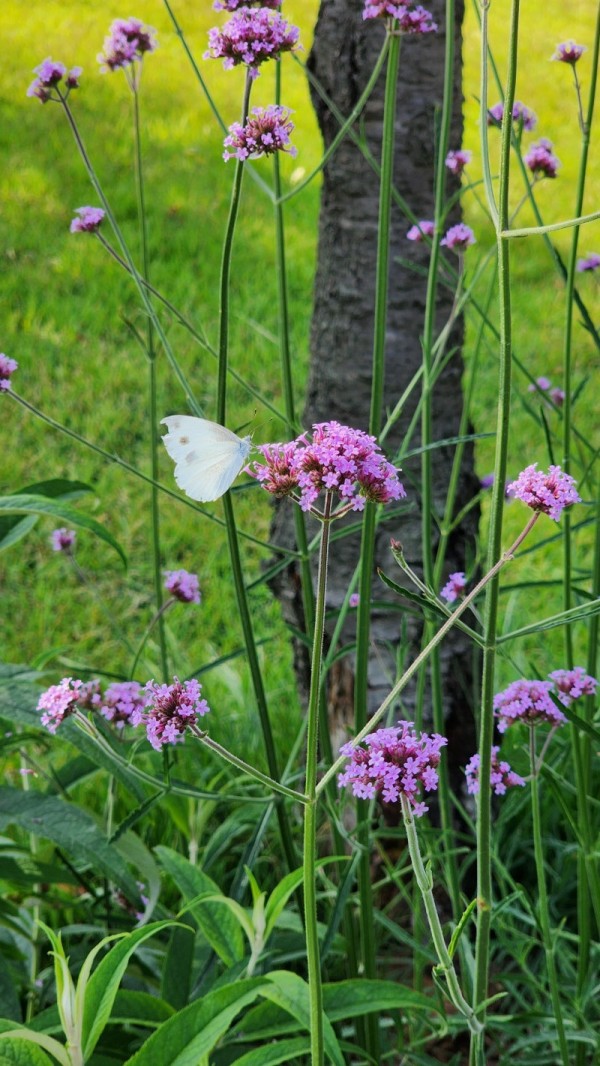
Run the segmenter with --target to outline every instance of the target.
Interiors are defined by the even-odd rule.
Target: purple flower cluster
[[[411,241],[418,242],[422,242],[425,236],[430,238],[433,236],[435,228],[435,222],[428,220],[420,220],[417,224],[413,225],[406,234],[406,238]]]
[[[519,101],[515,101],[513,105],[512,114],[513,121],[519,125],[526,131],[532,131],[535,127],[537,123],[537,117],[534,112]],[[500,102],[488,109],[488,125],[500,126],[504,115],[504,104]]]
[[[384,803],[395,803],[403,794],[409,800],[415,815],[420,816],[429,808],[418,798],[420,785],[428,792],[437,789],[438,777],[436,769],[439,764],[441,749],[448,741],[438,734],[429,735],[425,733],[417,735],[411,722],[401,722],[397,727],[383,728],[365,737],[363,742],[366,747],[354,746],[351,741],[341,747],[340,753],[350,759],[347,768],[338,776],[338,784],[340,788],[350,785],[355,796],[364,799],[371,799],[379,795]]]
[[[273,154],[278,151],[286,151],[293,157],[297,155],[297,150],[290,142],[290,135],[295,126],[290,120],[291,110],[278,105],[271,105],[266,107],[254,107],[245,125],[235,122],[229,128],[229,133],[224,142],[225,150],[223,154],[225,161],[234,158],[242,160]]]
[[[87,206],[83,206],[75,209],[75,215],[80,217],[74,217],[70,223],[70,233],[93,233],[97,232],[105,216],[104,210],[97,207]]]
[[[36,709],[42,711],[41,722],[51,733],[56,733],[59,726],[65,719],[74,713],[79,704],[79,698],[87,695],[82,681],[65,678],[57,685],[51,686],[41,695]]]
[[[322,492],[332,491],[338,494],[341,503],[349,509],[359,511],[363,509],[366,501],[385,503],[405,497],[406,493],[398,477],[398,470],[385,459],[375,439],[362,431],[343,426],[334,421],[313,425],[312,440],[304,433],[293,442],[261,445],[257,448],[265,460],[264,464],[256,461],[247,468],[247,472],[261,482],[266,491],[278,497],[297,494],[302,510],[309,511]]]
[[[528,386],[528,391],[534,393],[538,392],[541,393],[547,392],[549,397],[556,406],[560,407],[563,405],[565,397],[564,391],[558,387],[551,387],[551,382],[546,376],[541,376]]]
[[[9,391],[11,387],[10,379],[13,373],[18,369],[18,365],[17,361],[7,356],[4,353],[0,353],[0,391]]]
[[[113,724],[119,729],[123,729],[125,725],[139,726],[143,722],[145,701],[143,690],[139,683],[132,681],[127,682],[116,682],[109,685],[99,703],[99,711],[105,719]]]
[[[586,673],[584,668],[576,667],[571,670],[556,670],[548,675],[554,687],[557,697],[562,704],[567,707],[576,699],[582,696],[594,695],[599,681]]]
[[[184,603],[194,603],[198,604],[202,601],[199,588],[199,580],[196,574],[181,569],[176,571],[165,571],[165,589],[170,592],[173,598]]]
[[[350,595],[349,600],[349,608],[358,608],[360,601],[360,594],[355,592]]]
[[[131,17],[126,19],[117,19],[112,22],[108,36],[104,40],[104,51],[98,54],[97,59],[100,64],[102,73],[126,68],[137,62],[141,62],[145,53],[150,53],[157,49],[156,30],[149,26],[144,25],[139,19]]]
[[[196,679],[181,683],[175,676],[172,685],[161,684],[151,681],[145,686],[145,706],[146,712],[144,718],[148,740],[156,750],[160,750],[163,745],[177,742],[183,740],[187,728],[196,721],[197,717],[205,715],[210,709],[206,701],[201,698],[201,685]]]
[[[575,488],[575,481],[571,476],[563,472],[559,466],[550,466],[547,474],[536,470],[537,463],[528,466],[521,472],[516,480],[507,486],[507,492],[512,497],[520,500],[528,505],[533,511],[545,513],[554,520],[558,520],[564,508],[582,501]]]
[[[363,20],[380,18],[393,19],[398,22],[399,31],[404,34],[423,34],[436,31],[438,27],[430,13],[420,5],[415,6],[411,0],[398,3],[393,0],[365,0],[365,6],[363,12]]]
[[[270,59],[277,59],[283,52],[296,50],[300,30],[289,23],[277,12],[265,7],[254,10],[244,6],[235,12],[222,28],[214,27],[209,32],[209,48],[203,58],[222,58],[224,69],[230,69],[240,64],[247,65],[251,77],[257,77],[259,65]]]
[[[564,725],[567,721],[563,713],[557,708],[550,695],[553,685],[551,681],[527,680],[521,679],[512,683],[504,690],[496,695],[493,702],[495,716],[498,718],[498,731],[504,733],[509,726],[519,722],[524,722],[529,725],[548,723],[554,726]]]
[[[491,761],[490,784],[496,795],[504,795],[508,787],[525,786],[525,780],[512,770],[508,762],[499,760],[499,746],[493,746],[491,750]],[[480,790],[480,781],[479,777],[480,761],[479,754],[474,754],[465,768],[468,794],[478,794]]]
[[[253,6],[259,6],[263,8],[280,9],[282,0],[214,0],[213,5],[213,10],[223,10],[231,13],[236,11],[241,8],[247,8]]]
[[[460,149],[455,151],[449,151],[445,160],[445,165],[454,175],[459,176],[463,173],[464,168],[470,163],[472,156],[472,151]]]
[[[534,176],[539,177],[555,178],[561,161],[552,152],[553,144],[548,138],[541,138],[540,141],[533,145],[525,156],[525,162]]]
[[[574,66],[578,61],[587,49],[585,46],[579,45],[572,41],[560,43],[556,46],[555,52],[551,58],[553,60],[565,63]]]
[[[37,76],[27,90],[26,96],[38,98],[44,104],[50,99],[61,100],[60,89],[54,96],[52,90],[57,88],[62,80],[66,81],[63,88],[68,91],[79,87],[79,81],[82,71],[82,67],[74,67],[68,73],[65,65],[48,57],[38,66],[33,70]]]
[[[578,272],[593,272],[600,268],[600,255],[596,253],[590,253],[587,257],[578,260],[576,268]]]
[[[441,245],[451,250],[458,252],[464,251],[468,247],[476,243],[476,239],[471,228],[462,222],[449,228],[449,229],[441,241]]]
[[[52,549],[56,552],[62,552],[66,554],[72,554],[72,549],[76,540],[76,532],[63,527],[53,531],[50,538]]]
[[[441,591],[439,595],[449,603],[455,602],[463,591],[466,585],[466,578],[464,572],[456,572],[449,575],[448,581]]]

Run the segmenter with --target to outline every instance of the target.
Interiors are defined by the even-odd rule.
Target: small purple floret
[[[455,602],[464,590],[466,583],[465,572],[456,572],[449,575],[448,581],[441,591],[439,595],[449,603]]]
[[[562,704],[567,707],[576,699],[582,696],[595,695],[598,684],[598,680],[586,673],[584,668],[576,667],[571,670],[556,670],[548,675],[556,691],[557,697]]]
[[[499,746],[493,746],[491,750],[491,763],[490,784],[495,794],[500,795],[505,794],[508,787],[525,786],[525,780],[512,770],[508,762],[499,760]],[[480,782],[479,778],[480,762],[479,754],[474,754],[465,768],[468,794],[478,794],[480,790]]]
[[[468,247],[476,243],[476,239],[471,228],[462,222],[449,228],[449,229],[441,241],[441,245],[457,252],[464,251]]]
[[[9,391],[11,387],[10,379],[13,373],[18,369],[18,365],[17,361],[7,356],[3,353],[0,353],[0,391]]]
[[[564,508],[582,501],[576,490],[574,478],[563,472],[559,466],[550,466],[547,474],[536,469],[537,463],[529,466],[519,474],[518,478],[507,487],[507,493],[513,498],[519,499],[528,505],[532,510],[544,513],[554,520],[558,520]]]
[[[591,253],[586,257],[578,260],[576,268],[578,272],[592,272],[598,270],[600,267],[600,254],[595,253]]]
[[[551,58],[553,60],[565,63],[574,66],[578,61],[587,49],[585,46],[579,45],[572,41],[560,43],[556,46],[555,52]]]
[[[407,797],[416,816],[424,814],[428,808],[418,797],[421,785],[426,791],[436,790],[438,782],[437,767],[440,761],[440,751],[447,743],[447,739],[438,734],[416,733],[411,722],[402,722],[396,727],[384,728],[366,736],[362,743],[367,747],[355,746],[352,741],[340,747],[340,754],[348,757],[349,761],[345,771],[338,776],[338,787],[351,786],[354,795],[363,799],[372,799],[378,795],[384,803],[396,803],[402,794]]]
[[[184,603],[194,603],[199,604],[201,601],[198,576],[194,573],[189,572],[183,569],[175,571],[165,571],[165,589],[177,600]]]
[[[544,392],[549,390],[551,386],[551,381],[546,377],[542,376],[537,378],[535,382],[530,384],[528,387],[529,392],[534,392],[540,391]]]
[[[512,110],[512,118],[515,123],[522,126],[523,130],[531,132],[537,124],[537,117],[534,112],[519,101],[515,101]],[[504,106],[501,101],[488,109],[488,125],[500,126],[504,115]]]
[[[463,173],[464,168],[470,163],[473,153],[469,150],[460,149],[455,151],[449,151],[445,160],[445,165],[454,175],[459,176]]]
[[[216,27],[209,30],[209,47],[203,58],[223,58],[223,68],[230,69],[240,64],[247,65],[251,78],[257,77],[262,63],[270,59],[277,59],[284,52],[297,50],[299,31],[297,27],[287,23],[279,12],[265,8],[254,9],[246,7],[237,9],[222,28]]]
[[[266,107],[254,107],[245,125],[235,122],[229,128],[229,133],[224,142],[225,150],[223,154],[225,162],[234,157],[242,161],[272,154],[279,151],[285,151],[295,158],[297,150],[290,142],[290,135],[295,126],[290,120],[291,110],[278,105],[271,105]]]
[[[71,220],[70,229],[70,233],[93,233],[97,232],[105,216],[104,210],[98,207],[85,206],[75,209],[76,217]]]
[[[144,718],[145,699],[143,690],[139,683],[134,681],[128,682],[115,682],[108,686],[100,702],[99,711],[105,719],[113,724],[119,729],[123,729],[125,725],[139,726]]]
[[[241,8],[248,8],[254,6],[258,6],[264,8],[279,9],[283,0],[214,0],[213,5],[213,9],[227,11],[231,13],[236,11]]]
[[[417,224],[413,225],[406,234],[407,239],[414,242],[422,242],[425,237],[432,237],[435,229],[435,225],[433,221],[427,220],[420,220]]]
[[[163,745],[176,743],[183,740],[187,728],[196,722],[197,717],[205,715],[210,709],[206,701],[201,698],[201,684],[196,680],[190,680],[182,683],[175,676],[172,685],[160,684],[150,680],[145,687],[145,705],[146,711],[144,718],[148,740],[156,750],[160,750]]]
[[[358,608],[360,601],[360,594],[355,592],[350,595],[349,600],[349,608]]]
[[[65,528],[60,528],[53,531],[51,535],[51,543],[52,549],[56,552],[62,552],[66,554],[72,554],[72,550],[76,540],[76,531]]]
[[[67,68],[63,63],[57,62],[48,57],[38,66],[33,70],[37,76],[27,89],[26,96],[38,98],[44,104],[50,99],[61,100],[60,91],[53,95],[52,90],[56,89],[64,77],[66,90],[74,89],[79,87],[79,79],[82,73],[82,67],[74,67],[67,74]]]
[[[498,730],[503,734],[510,725],[520,722],[530,725],[545,723],[555,726],[566,724],[567,720],[565,716],[556,706],[550,695],[554,685],[549,681],[537,681],[517,680],[495,696],[493,702],[495,715],[498,719]]]
[[[43,711],[40,722],[52,733],[56,733],[59,726],[65,719],[74,713],[78,706],[78,702],[84,682],[70,678],[65,678],[57,685],[51,686],[41,695],[36,710]]]
[[[415,6],[412,0],[398,3],[393,0],[365,0],[365,6],[363,12],[363,20],[382,18],[397,20],[398,28],[401,33],[414,35],[435,32],[438,28],[430,12],[419,5]]]
[[[540,141],[533,145],[525,156],[525,162],[534,176],[539,178],[544,177],[552,179],[556,177],[560,161],[556,155],[552,152],[553,145],[551,141],[543,137]]]
[[[117,19],[112,22],[109,32],[104,41],[104,51],[98,54],[97,59],[101,66],[101,72],[113,71],[126,68],[136,62],[141,62],[144,55],[155,51],[158,46],[156,38],[156,30],[152,27],[144,25],[139,19],[131,17],[126,19]]]

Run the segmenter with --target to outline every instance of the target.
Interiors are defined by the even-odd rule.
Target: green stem
[[[148,318],[146,324],[146,353],[148,360],[148,411],[150,446],[150,463],[153,482],[151,486],[151,526],[154,591],[157,615],[162,680],[166,683],[169,675],[165,629],[162,610],[163,597],[161,562],[159,496],[156,484],[158,477],[158,423],[156,367],[156,351],[154,341],[154,330],[152,320]],[[140,120],[138,80],[131,81],[133,101],[133,116],[135,155],[135,170],[138,205],[138,216],[142,262],[142,268],[139,274],[145,283],[150,281],[150,269],[145,202]]]
[[[433,894],[433,883],[430,869],[426,870],[421,855],[416,827],[410,803],[407,797],[403,794],[401,800],[404,823],[406,829],[409,852],[417,884],[421,894],[434,946],[439,962],[439,966],[445,977],[450,1000],[461,1014],[465,1017],[472,1033],[481,1033],[483,1029],[474,1012],[462,993],[459,980],[445,941]]]
[[[545,951],[550,988],[562,1065],[569,1066],[569,1055],[563,1022],[550,923],[544,865],[544,857],[538,786],[538,769],[536,758],[535,725],[530,725],[531,804],[532,810],[534,853],[538,886],[540,927]]]
[[[306,758],[306,777],[305,790],[307,801],[304,817],[304,848],[303,852],[304,872],[303,882],[304,890],[306,940],[310,1005],[311,1066],[322,1066],[324,1059],[323,1032],[323,1008],[317,919],[316,876],[317,788],[319,714],[326,598],[328,552],[333,494],[329,491],[325,495],[324,515],[320,545],[309,701]]]
[[[209,749],[245,774],[253,778],[273,791],[288,798],[293,799],[303,804],[307,804],[307,797],[296,790],[291,789],[261,772],[232,753],[210,737],[196,725],[191,725],[190,730],[195,737]]]
[[[500,238],[499,231],[509,228],[509,189],[512,112],[515,94],[520,0],[512,0],[509,36],[509,52],[506,89],[504,94],[497,230],[500,339],[498,386],[497,440],[490,522],[487,566],[490,570],[499,560],[501,552],[502,523],[509,434],[512,361],[511,299],[510,294],[510,244]],[[477,798],[477,896],[478,900],[474,995],[474,1008],[476,1012],[488,996],[489,951],[492,908],[491,798],[490,789],[481,789]],[[499,596],[499,579],[489,583],[485,604],[483,664],[479,740],[480,777],[484,782],[490,778],[494,723],[493,706],[495,679],[497,623]],[[471,1044],[471,1066],[484,1060],[483,1034],[475,1035]],[[495,203],[489,202],[490,211],[495,214]],[[484,41],[485,60],[487,64],[487,47]]]
[[[174,597],[171,597],[162,603],[159,609],[151,620],[141,640],[136,652],[130,671],[130,677],[135,680],[135,672],[145,646],[152,630],[154,626],[166,612],[176,601]]]

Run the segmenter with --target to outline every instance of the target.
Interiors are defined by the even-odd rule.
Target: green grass
[[[145,471],[149,469],[145,357],[126,323],[145,326],[135,289],[94,240],[67,232],[74,207],[96,201],[59,108],[25,98],[31,68],[47,55],[84,66],[82,88],[71,98],[82,135],[133,250],[138,249],[129,96],[123,76],[100,76],[95,58],[111,19],[123,13],[118,6],[79,2],[32,4],[23,20],[21,3],[7,0],[0,15],[0,29],[6,43],[0,136],[5,165],[0,176],[4,325],[2,349],[20,362],[14,388],[51,415]],[[222,137],[161,4],[145,2],[135,13],[158,28],[161,49],[144,66],[142,108],[152,277],[158,288],[216,340],[218,268],[233,169],[221,161]],[[46,427],[8,400],[3,407],[0,491],[11,492],[35,481],[61,476],[89,482],[94,493],[77,505],[105,524],[124,546],[131,561],[126,575],[108,547],[81,533],[77,558],[134,644],[152,616],[148,490],[139,481]],[[44,519],[24,542],[0,556],[4,659],[27,662],[50,647],[57,650],[48,668],[59,675],[84,664],[89,670],[127,675],[130,662],[88,589],[81,586],[47,544],[52,524]],[[223,530],[167,497],[162,506],[164,564],[199,571],[204,598],[201,608],[177,606],[167,618],[174,666],[183,674],[241,646]],[[254,182],[246,180],[233,266],[232,358],[237,369],[275,404],[281,406],[277,349],[253,323],[274,335],[278,324],[271,206]],[[539,134],[551,136],[564,165],[558,180],[540,185],[539,202],[548,222],[571,216],[579,145],[569,68],[547,62],[558,39],[591,40],[593,13],[577,11],[578,24],[550,12],[541,31],[537,12],[524,12],[522,72],[517,95],[539,114]],[[516,352],[534,375],[547,374],[558,385],[562,355],[563,287],[540,240],[516,243],[513,257]],[[306,378],[319,191],[315,182],[287,207],[292,348],[299,408]],[[207,28],[218,19],[208,6],[182,0],[174,8],[227,124],[238,117],[243,75],[202,60]],[[317,164],[322,147],[299,66],[285,58],[283,101],[295,110],[298,159],[282,163],[285,185]],[[247,726],[254,700],[239,660],[205,676],[210,703],[229,708],[223,730],[254,740],[258,729]],[[215,362],[173,323],[169,324],[170,341],[208,418],[215,413]],[[291,659],[285,640],[273,639],[264,649],[265,683],[288,742],[293,733]],[[526,383],[516,371],[512,475],[528,461],[548,462],[543,429],[523,410]],[[465,145],[479,155],[477,118],[478,42],[473,12],[469,9],[465,31]],[[473,413],[475,428],[483,432],[495,428],[496,344],[489,339],[483,356]],[[276,439],[282,429],[240,387],[230,388],[230,425],[252,423],[261,439]],[[559,605],[558,590],[507,594],[511,625]],[[236,496],[241,527],[266,539],[271,509],[255,490]],[[279,609],[262,585],[251,598],[259,638],[281,637]],[[464,210],[480,242],[469,259],[470,270],[494,239],[477,205],[467,197]],[[181,390],[160,359],[160,410],[165,414],[185,409]],[[587,335],[577,328],[575,386],[597,367],[598,356]],[[561,646],[556,632],[538,656],[538,641],[524,642],[516,652],[522,670],[535,653],[540,671],[552,668],[551,650]],[[492,44],[502,72],[507,0],[492,9]],[[307,53],[318,3],[289,4],[289,16],[300,23]],[[584,436],[593,430],[590,380],[578,400],[575,420]],[[543,579],[559,579],[562,558],[558,544],[543,551]],[[256,575],[269,553],[248,545],[243,552],[248,573]],[[254,103],[272,100],[272,72],[264,72],[256,84]],[[581,290],[599,318],[598,288],[593,277],[582,277]],[[581,252],[600,249],[600,226],[582,230]],[[478,468],[482,474],[492,468],[493,440],[478,446]],[[510,583],[533,578],[526,560],[511,569]],[[599,201],[600,173],[588,184],[587,209]],[[507,537],[520,528],[522,512],[509,507]],[[470,317],[465,358],[469,366],[476,322]],[[161,455],[161,478],[172,487],[172,465]],[[156,646],[150,641],[147,666],[158,672]],[[556,245],[566,254],[570,234],[557,234]],[[261,163],[256,170],[269,180],[269,166]],[[590,54],[580,64],[584,79]],[[515,201],[521,196],[515,171]]]

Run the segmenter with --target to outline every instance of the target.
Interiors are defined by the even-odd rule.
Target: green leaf
[[[289,873],[281,880],[268,898],[265,909],[266,929],[264,938],[266,943],[279,917],[292,894],[301,883],[304,875],[304,869],[301,867]],[[333,862],[349,862],[349,856],[328,856],[317,861],[317,868]]]
[[[0,550],[4,550],[10,547],[25,537],[33,528],[37,524],[38,516],[34,515],[29,515],[19,519],[17,516],[10,516],[0,517]]]
[[[44,1052],[48,1051],[63,1066],[72,1066],[70,1057],[65,1048],[57,1041],[45,1034],[35,1032],[23,1026],[15,1026],[15,1023],[0,1018],[0,1066],[7,1062],[13,1066],[49,1066],[52,1062]]]
[[[184,927],[176,926],[173,930],[168,948],[163,960],[161,987],[161,995],[174,1009],[182,1009],[189,1001],[194,960],[195,931]]]
[[[299,1022],[302,1027],[310,1031],[311,1015],[311,1009],[309,987],[306,981],[297,975],[288,971],[273,971],[266,975],[271,986],[261,990],[261,995],[278,1005]],[[345,1066],[343,1056],[335,1033],[328,1017],[324,1013],[323,1022],[323,1033],[325,1053],[336,1066]]]
[[[447,621],[453,612],[444,610],[442,606],[433,600],[428,599],[424,594],[418,593],[399,585],[386,575],[378,568],[377,573],[383,583],[401,597],[417,605],[423,614],[436,615],[440,620]],[[460,618],[455,620],[455,626],[469,635],[478,645],[483,646],[483,638]]]
[[[10,966],[3,953],[0,953],[0,1014],[3,1018],[10,1019],[12,1024],[21,1022],[21,1012],[19,999],[15,985],[15,974],[11,972]]]
[[[0,1039],[0,1066],[53,1066],[53,1062],[41,1048],[32,1043],[28,1043],[22,1039],[8,1039],[4,1040]]]
[[[228,910],[216,903],[207,902],[191,908],[191,913],[209,944],[227,966],[231,966],[244,957],[244,942],[238,922]],[[185,902],[189,902],[204,894],[222,895],[217,885],[202,871],[172,849],[164,846],[159,846],[154,849],[162,865],[178,887]]]
[[[232,1060],[232,1066],[276,1066],[281,1063],[288,1063],[295,1057],[310,1053],[310,1038],[303,1036],[275,1042],[243,1054],[241,1057]]]
[[[559,613],[544,620],[539,621],[508,633],[499,635],[495,643],[500,644],[524,636],[537,633],[585,619],[594,615],[600,611],[600,597],[589,602]]]
[[[246,980],[241,980],[218,989],[180,1011],[160,1027],[127,1062],[127,1066],[199,1066],[203,1056],[208,1055],[229,1029],[233,1021],[243,1008],[254,1002],[259,994],[264,990],[267,983],[262,977]]]
[[[89,864],[93,870],[99,872],[119,885],[131,901],[137,905],[139,901],[139,889],[118,852],[110,845],[92,817],[74,805],[52,796],[47,796],[35,791],[29,791],[0,787],[0,831],[10,824],[15,824],[29,832],[49,840],[76,858]]]
[[[83,1053],[86,1060],[92,1053],[106,1025],[111,1013],[119,985],[131,956],[138,946],[156,933],[173,925],[173,921],[165,920],[133,931],[117,943],[99,964],[87,984],[83,1014],[82,1041]]]
[[[113,548],[120,556],[126,568],[127,560],[124,552],[116,539],[99,523],[94,519],[74,509],[67,504],[50,499],[40,495],[22,494],[0,498],[0,516],[24,513],[50,516],[70,526],[75,526],[90,531]]]
[[[91,487],[81,482],[62,479],[52,479],[24,487],[17,495],[39,495],[54,498],[62,497],[63,500],[78,498],[87,492],[92,492]],[[39,516],[34,514],[23,518],[7,515],[0,516],[0,550],[7,548],[21,539],[36,525]]]
[[[108,1025],[121,1025],[125,1024],[149,1027],[157,1027],[174,1015],[175,1011],[172,1006],[163,999],[145,992],[119,989],[116,996],[113,1008]],[[177,928],[173,931],[181,933],[189,931]]]

